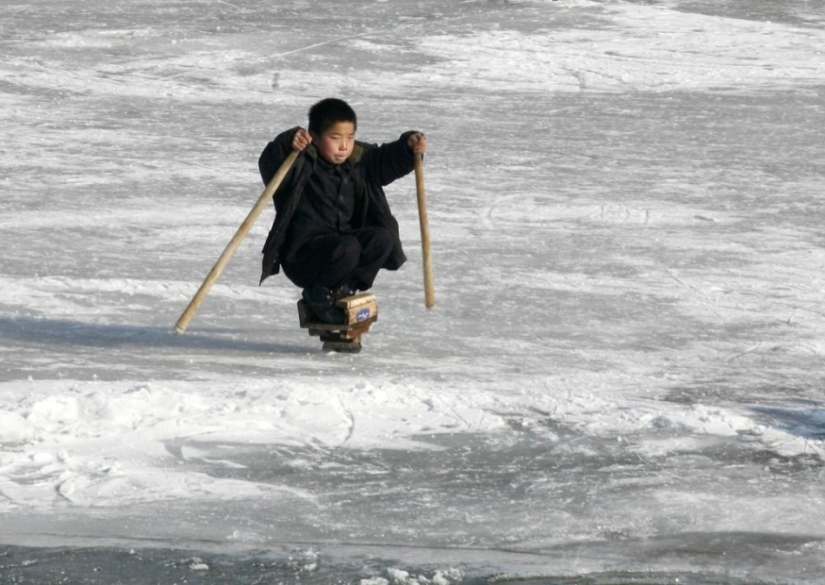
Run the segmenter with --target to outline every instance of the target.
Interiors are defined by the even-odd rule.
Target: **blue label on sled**
[[[361,322],[370,318],[370,316],[371,312],[369,308],[365,308],[360,310],[359,310],[357,314],[357,322]]]

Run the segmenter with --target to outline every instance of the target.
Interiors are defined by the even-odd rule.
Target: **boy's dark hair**
[[[318,136],[320,136],[333,125],[339,122],[351,122],[357,130],[357,118],[355,112],[345,101],[335,98],[328,98],[318,102],[311,107],[309,111],[309,130]]]

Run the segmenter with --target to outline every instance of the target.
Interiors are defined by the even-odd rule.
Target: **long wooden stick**
[[[257,201],[250,212],[209,273],[193,298],[176,323],[175,327],[178,334],[184,333],[214,283],[218,278],[248,233],[271,199],[285,177],[291,169],[298,156],[299,151],[293,150],[282,164]]]
[[[423,169],[423,156],[419,154],[415,154],[415,173],[421,235],[424,278],[425,302],[426,308],[431,309],[435,304],[435,295],[433,279],[433,272],[430,237]]]

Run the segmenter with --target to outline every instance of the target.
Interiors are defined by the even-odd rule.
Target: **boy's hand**
[[[293,137],[292,144],[292,148],[297,151],[302,151],[306,149],[312,142],[312,137],[310,133],[306,130],[300,127],[296,132]]]
[[[426,151],[426,139],[423,133],[417,132],[411,135],[408,140],[408,145],[414,154],[419,154],[423,155]]]

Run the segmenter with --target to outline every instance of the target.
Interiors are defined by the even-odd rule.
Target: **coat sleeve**
[[[393,250],[382,268],[395,271],[403,265],[406,259],[400,238],[398,223],[391,211],[383,187],[408,174],[414,169],[414,154],[407,144],[409,137],[415,132],[405,132],[397,141],[379,146],[366,145],[361,160],[361,165],[364,172],[369,200],[367,220],[370,225],[377,225],[390,229],[394,242]]]
[[[289,179],[283,181],[274,195],[273,200],[276,210],[276,215],[263,248],[262,274],[260,280],[260,284],[269,276],[280,272],[280,250],[282,246],[289,217],[289,209],[285,202],[289,200],[288,193],[295,193],[296,185],[294,179],[300,172],[302,165],[302,157],[298,158],[295,165],[287,176]],[[259,158],[259,169],[264,184],[268,185],[292,149],[292,139],[298,128],[296,127],[280,134],[266,146]]]
[[[290,153],[292,149],[292,139],[299,128],[295,127],[280,134],[272,141],[268,143],[259,158],[258,164],[260,173],[264,184],[268,185]]]
[[[398,140],[378,146],[367,146],[361,161],[367,180],[383,187],[413,171],[414,167],[414,154],[407,143],[409,138],[416,131],[410,131],[403,134]]]

